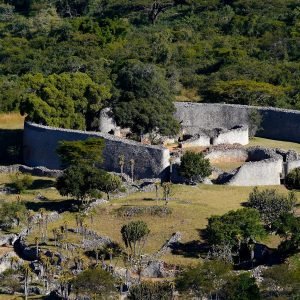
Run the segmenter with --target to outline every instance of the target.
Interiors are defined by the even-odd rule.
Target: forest
[[[80,129],[96,129],[99,110],[106,106],[112,106],[118,124],[131,127],[133,132],[142,133],[157,127],[165,134],[173,134],[178,126],[170,116],[173,110],[172,101],[222,102],[300,109],[300,6],[298,0],[173,0],[168,1],[132,0],[16,0],[0,0],[0,111],[5,112],[20,110],[28,115],[29,119],[43,124]],[[140,128],[133,128],[139,118],[142,122]],[[154,111],[159,111],[156,118],[149,119]]]

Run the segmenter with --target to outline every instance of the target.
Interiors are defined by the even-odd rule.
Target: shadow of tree
[[[8,165],[13,164],[22,163],[22,150],[23,130],[21,129],[0,129],[0,165]]]
[[[34,180],[30,188],[31,189],[33,190],[42,189],[53,187],[55,186],[55,181],[47,179],[38,179]]]
[[[56,211],[60,213],[67,212],[65,211],[74,212],[78,211],[78,208],[80,203],[76,200],[71,199],[69,200],[58,200],[39,202],[29,201],[25,203],[27,209],[29,209],[37,212],[39,209],[43,208],[49,211]]]
[[[184,257],[191,258],[196,258],[205,257],[209,249],[209,245],[206,243],[204,243],[199,240],[195,240],[184,243],[179,243],[181,242],[172,245],[172,254],[176,255],[180,255]]]

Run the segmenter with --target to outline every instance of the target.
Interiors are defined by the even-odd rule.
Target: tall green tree
[[[110,90],[108,86],[95,83],[87,74],[77,72],[73,73],[52,74],[47,77],[41,74],[34,75],[30,74],[24,76],[23,81],[26,88],[20,105],[21,113],[26,115],[27,120],[40,124],[58,127],[76,129],[90,129],[97,128],[97,119],[100,111],[103,106],[103,102],[111,97]]]
[[[118,71],[116,83],[118,91],[113,107],[115,117],[118,124],[123,127],[128,127],[139,136],[143,134],[156,132],[165,135],[173,135],[177,133],[179,129],[179,125],[173,116],[175,109],[172,102],[173,98],[173,94],[166,79],[166,75],[164,70],[152,64],[145,64],[139,61],[133,60],[129,60]]]
[[[122,226],[121,231],[122,237],[125,244],[125,246],[129,248],[132,256],[134,258],[137,256],[141,255],[141,253],[147,237],[150,231],[147,225],[144,221],[133,221],[129,223]]]

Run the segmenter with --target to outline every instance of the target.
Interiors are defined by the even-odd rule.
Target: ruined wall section
[[[283,168],[283,157],[272,150],[258,147],[249,148],[248,155],[248,160],[250,160],[236,170],[232,177],[228,183],[229,185],[240,186],[248,186],[271,185],[280,185]]]
[[[187,134],[190,132],[197,132],[197,127],[210,129],[217,128],[231,128],[239,124],[248,124],[248,116],[251,110],[258,110],[261,114],[263,119],[262,124],[263,130],[257,134],[258,136],[275,139],[300,142],[300,111],[281,109],[269,107],[258,107],[239,105],[221,104],[199,103],[177,102],[175,103],[176,111],[175,116],[179,122],[180,121]]]
[[[235,149],[222,149],[212,150],[205,155],[205,158],[209,159],[211,163],[228,162],[245,162],[248,158],[248,153],[246,149],[241,148],[237,148]]]
[[[124,171],[130,175],[130,160],[134,158],[135,164],[134,169],[135,179],[144,178],[163,177],[169,165],[169,161],[170,155],[169,150],[161,146],[144,145],[140,143],[129,140],[116,137],[108,134],[96,132],[88,132],[76,130],[63,129],[39,125],[31,123],[25,123],[24,130],[23,150],[24,156],[24,163],[30,167],[43,166],[52,169],[57,169],[61,168],[61,163],[56,151],[59,141],[85,140],[89,137],[99,137],[105,139],[104,160],[103,168],[109,171],[120,172],[120,167],[118,162],[120,154],[125,156],[125,164]]]
[[[213,140],[213,145],[230,144],[234,144],[247,145],[249,142],[249,134],[248,127],[247,125],[243,125],[241,126],[237,126],[233,128],[226,130],[222,130]]]

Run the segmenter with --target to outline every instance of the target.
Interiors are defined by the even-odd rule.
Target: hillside
[[[206,101],[278,106],[296,109],[300,107],[299,84],[300,78],[299,67],[300,43],[299,2],[295,0],[272,0],[267,1],[251,0],[212,0],[154,1],[140,0],[128,1],[124,0],[54,1],[7,1],[1,0],[0,5],[0,111],[17,110],[20,102],[29,98],[37,105],[39,95],[33,99],[32,92],[36,84],[56,81],[48,75],[65,73],[65,77],[75,73],[83,73],[88,76],[78,78],[78,83],[64,89],[72,89],[72,95],[65,95],[65,102],[76,93],[76,87],[84,81],[97,90],[98,86],[102,89],[96,104],[100,106],[112,104],[118,96],[120,87],[116,81],[124,64],[130,60],[156,66],[163,72],[169,85],[173,99],[193,101]],[[59,83],[43,90],[47,97],[53,99],[61,97]],[[45,113],[51,113],[51,107],[42,107]]]

